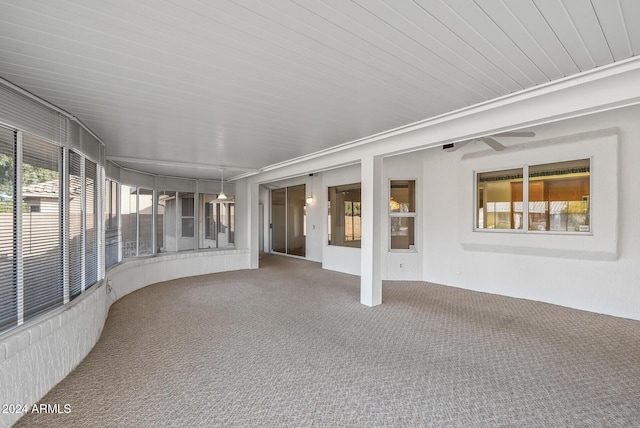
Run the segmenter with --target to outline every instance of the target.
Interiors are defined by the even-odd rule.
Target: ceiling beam
[[[139,158],[118,156],[106,156],[106,160],[118,163],[122,162],[125,163],[132,163],[142,165],[156,165],[176,167],[181,167],[211,170],[234,170],[243,171],[248,173],[253,172],[257,172],[258,169],[240,166],[207,164],[186,162],[171,161],[163,160]]]

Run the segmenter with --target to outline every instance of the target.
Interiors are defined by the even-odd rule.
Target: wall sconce
[[[313,202],[313,198],[312,196],[308,196],[306,199],[306,203],[308,204],[312,204]]]

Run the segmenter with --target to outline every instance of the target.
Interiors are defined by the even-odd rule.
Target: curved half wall
[[[134,291],[155,283],[185,277],[250,268],[250,253],[248,249],[232,249],[228,250],[202,251],[164,254],[153,257],[126,261],[110,269],[103,280],[69,304],[32,321],[0,337],[0,403],[7,404],[7,412],[0,413],[0,426],[11,426],[53,387],[76,368],[97,342],[102,332],[111,305],[118,299]]]

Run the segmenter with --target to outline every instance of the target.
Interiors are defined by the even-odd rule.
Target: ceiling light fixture
[[[228,198],[226,194],[224,192],[224,170],[222,169],[220,169],[221,173],[221,190],[217,198],[219,200],[227,200]]]

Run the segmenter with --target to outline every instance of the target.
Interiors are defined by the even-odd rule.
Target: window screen
[[[15,244],[16,237],[14,225],[15,221],[15,202],[14,198],[15,192],[14,186],[15,180],[15,131],[0,127],[0,331],[15,326],[17,322],[17,294]]]
[[[97,169],[96,164],[88,160],[85,160],[85,183],[84,187],[85,197],[85,249],[85,289],[96,283],[98,279],[98,274],[97,270],[98,264],[98,243],[96,219],[97,207]]]
[[[82,291],[82,251],[83,245],[82,222],[82,157],[78,154],[74,152],[70,152],[68,158],[69,179],[68,184],[68,201],[69,213],[68,217],[69,229],[68,247],[69,251],[69,276],[70,298],[78,297]]]
[[[31,318],[53,307],[63,303],[63,267],[61,237],[60,196],[61,192],[60,169],[61,148],[31,135],[24,134],[23,143],[22,217],[23,294],[24,304],[24,320]]]

